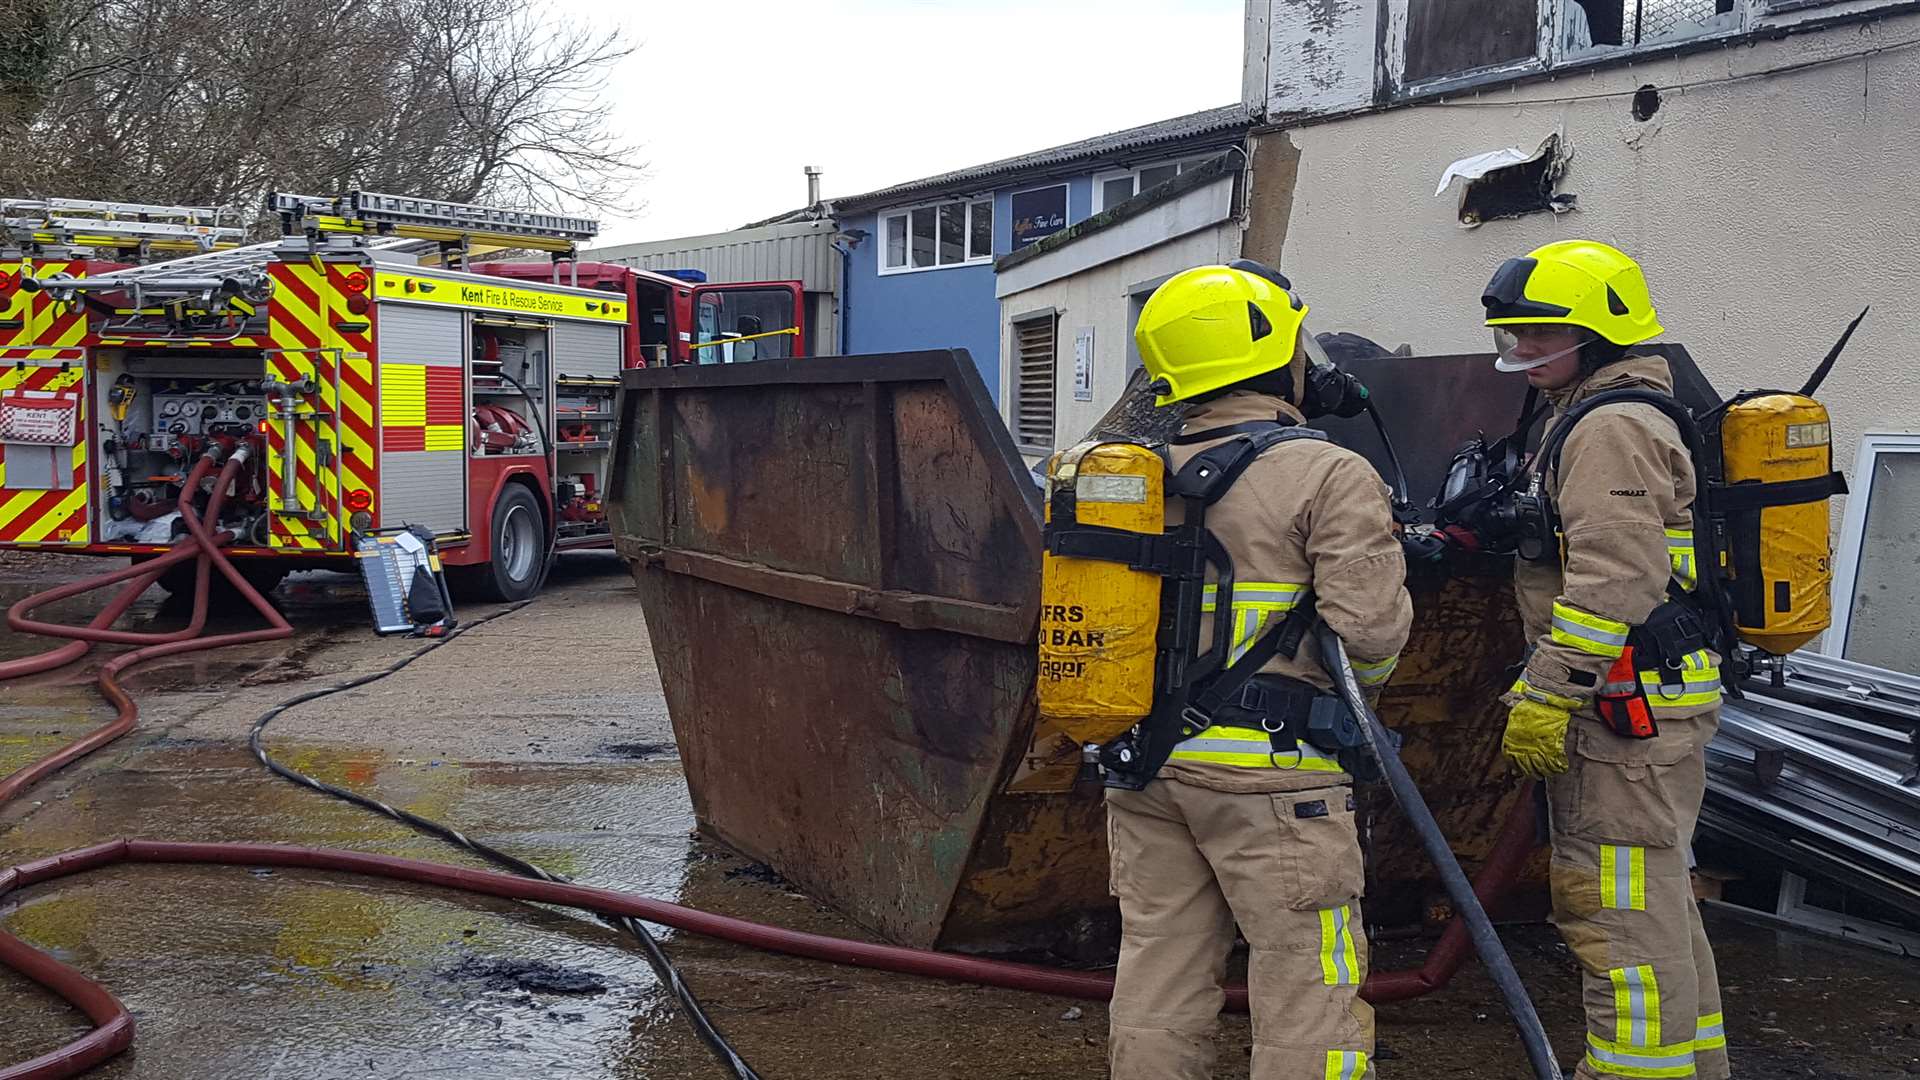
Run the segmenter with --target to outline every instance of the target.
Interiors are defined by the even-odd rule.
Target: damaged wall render
[[[1243,81],[1251,109],[1262,114],[1266,109],[1323,112],[1364,105],[1372,100],[1375,86],[1375,54],[1380,5],[1371,0],[1252,0],[1250,7],[1269,4],[1266,18],[1249,18],[1248,34],[1266,33],[1265,99],[1252,96],[1252,78]]]
[[[1806,29],[1912,12],[1913,0],[1247,0],[1242,98],[1252,117],[1273,120],[1341,112],[1493,86],[1514,78],[1565,79],[1628,62],[1655,71],[1682,55],[1742,48],[1756,41]]]
[[[1920,429],[1920,172],[1920,48],[1895,49],[1786,73],[1728,82],[1725,78],[1920,40],[1920,15],[1902,17],[1487,92],[1452,104],[1427,104],[1350,116],[1259,137],[1291,140],[1301,154],[1285,231],[1254,219],[1253,233],[1284,236],[1281,264],[1314,299],[1316,328],[1358,332],[1379,341],[1410,342],[1421,355],[1486,349],[1479,292],[1498,262],[1555,239],[1590,237],[1619,245],[1644,263],[1670,340],[1684,343],[1722,392],[1757,386],[1798,386],[1854,314],[1871,302],[1871,313],[1821,394],[1833,411],[1835,461],[1848,469],[1863,431]],[[1435,198],[1434,187],[1449,163],[1492,147],[1531,147],[1556,132],[1576,148],[1559,190],[1578,194],[1578,210],[1460,228],[1457,189]],[[1646,122],[1633,119],[1633,95],[1648,82],[1661,86],[1660,107]],[[1256,168],[1249,203],[1256,215],[1266,206]],[[1383,403],[1391,419],[1416,403]]]

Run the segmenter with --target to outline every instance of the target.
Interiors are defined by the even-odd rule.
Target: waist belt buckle
[[[1267,689],[1256,681],[1251,680],[1240,688],[1237,706],[1257,715],[1265,715],[1268,706],[1269,696]]]

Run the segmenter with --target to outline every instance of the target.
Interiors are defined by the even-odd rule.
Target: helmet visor
[[[1312,366],[1326,366],[1331,364],[1331,360],[1313,332],[1307,326],[1303,319],[1298,335],[1298,346],[1297,355]]]
[[[1577,335],[1573,344],[1545,353],[1539,352],[1538,340],[1528,335],[1516,334],[1505,326],[1493,328],[1493,338],[1498,357],[1495,362],[1495,369],[1502,372],[1521,372],[1537,368],[1579,351],[1585,343],[1585,335]]]

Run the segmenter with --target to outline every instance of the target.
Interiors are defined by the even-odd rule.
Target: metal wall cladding
[[[614,261],[648,270],[696,269],[705,272],[714,283],[800,280],[807,292],[831,292],[837,288],[840,254],[830,245],[836,230],[832,222],[806,222],[740,230],[736,232],[606,248],[583,253],[584,258]]]
[[[618,376],[621,364],[622,329],[618,327],[556,320],[552,325],[551,346],[555,372],[560,378],[571,377],[610,379]]]

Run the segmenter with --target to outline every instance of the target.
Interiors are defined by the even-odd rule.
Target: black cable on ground
[[[333,686],[310,691],[281,702],[256,719],[249,733],[249,746],[257,760],[275,775],[385,816],[454,845],[520,875],[544,881],[571,884],[571,880],[476,840],[446,825],[391,806],[373,798],[319,780],[282,765],[267,753],[261,740],[265,727],[275,718],[296,706],[384,679],[458,637],[493,620],[515,612],[534,601],[526,600],[468,623],[444,637],[433,640],[381,670]],[[639,944],[650,967],[667,988],[703,1043],[736,1080],[759,1080],[758,1074],[743,1060],[714,1025],[657,940],[639,921],[629,916],[601,916],[602,920],[632,936]],[[540,579],[543,584],[554,561],[550,554]]]

